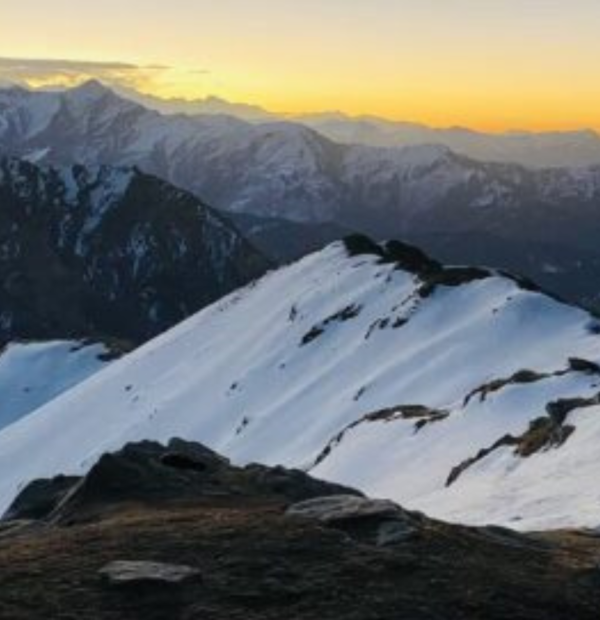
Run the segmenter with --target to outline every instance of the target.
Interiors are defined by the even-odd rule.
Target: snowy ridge
[[[174,436],[200,440],[240,462],[259,461],[303,467],[318,476],[358,486],[370,494],[391,497],[410,508],[423,509],[433,516],[471,523],[493,522],[523,529],[600,524],[600,501],[588,482],[598,475],[597,441],[600,431],[600,408],[594,404],[600,389],[600,323],[586,312],[551,299],[526,282],[483,269],[445,268],[410,247],[395,243],[383,248],[356,237],[345,245],[339,243],[270,275],[211,306],[0,433],[1,504],[4,508],[22,485],[35,477],[85,472],[103,452],[142,438],[165,440]]]

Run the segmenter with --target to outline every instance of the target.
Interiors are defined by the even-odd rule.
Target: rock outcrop
[[[596,620],[600,606],[599,571],[600,537],[590,532],[526,535],[495,527],[471,528],[445,524],[405,510],[389,501],[368,499],[353,491],[313,479],[301,472],[256,465],[239,468],[203,446],[174,439],[168,446],[147,442],[129,445],[116,454],[104,456],[84,479],[65,478],[32,483],[14,504],[9,516],[29,518],[0,523],[0,619],[29,620],[40,618],[91,620],[163,620],[167,618],[225,620],[315,620],[368,620],[395,618],[422,620],[493,618],[497,620]]]

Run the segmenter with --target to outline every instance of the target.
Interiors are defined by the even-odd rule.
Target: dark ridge
[[[385,254],[382,248],[375,242],[367,236],[359,233],[347,236],[342,240],[344,244],[346,251],[350,257],[353,257],[363,255],[374,255],[383,258]]]
[[[473,267],[444,267],[442,270],[429,273],[420,276],[424,283],[418,288],[418,294],[423,298],[427,298],[435,291],[438,286],[456,287],[474,281],[486,279],[494,276],[493,272],[483,268]]]
[[[494,269],[483,267],[458,266],[454,267],[445,265],[429,256],[421,249],[413,245],[396,240],[388,241],[382,244],[377,243],[367,236],[362,234],[354,234],[344,238],[343,242],[349,256],[370,255],[379,257],[382,263],[395,263],[398,269],[412,273],[419,277],[423,282],[418,292],[422,298],[428,297],[436,290],[437,286],[447,286],[451,287],[496,276],[503,277],[510,280],[523,290],[542,294],[561,304],[582,309],[590,313],[594,318],[600,318],[600,311],[571,302],[539,285],[528,277],[501,269]]]
[[[424,252],[416,247],[397,240],[388,241],[380,245],[364,235],[354,235],[343,239],[348,256],[354,256],[366,254],[380,257],[382,263],[395,264],[397,269],[409,272],[417,276],[422,282],[418,292],[422,299],[430,296],[438,286],[447,286],[452,287],[477,280],[485,279],[493,276],[494,272],[484,268],[474,267],[446,267],[437,261],[431,258]]]
[[[225,458],[200,444],[174,439],[166,446],[151,441],[129,444],[117,452],[103,455],[84,477],[57,477],[51,480],[38,480],[27,485],[4,515],[3,520],[37,519],[61,525],[95,521],[119,507],[131,504],[161,506],[184,502],[203,501],[209,498],[235,498],[260,497],[286,501],[301,501],[315,497],[342,494],[360,496],[359,492],[344,486],[315,479],[300,471],[277,467],[273,468],[252,464],[243,468],[234,466]]]
[[[422,275],[434,273],[443,269],[442,265],[437,261],[431,258],[424,252],[415,246],[396,240],[387,241],[382,244],[377,243],[365,235],[355,234],[344,238],[343,242],[349,256],[372,255],[380,257],[382,263],[394,263],[398,269],[404,270],[417,275]]]
[[[443,269],[442,264],[431,258],[424,252],[415,246],[395,240],[384,243],[384,261],[395,263],[398,268],[422,276],[438,272]]]

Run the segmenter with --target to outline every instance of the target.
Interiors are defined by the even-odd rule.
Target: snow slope
[[[175,435],[200,440],[240,462],[257,460],[306,468],[316,475],[358,486],[371,494],[390,497],[411,508],[424,509],[433,516],[471,523],[493,522],[523,529],[600,524],[600,499],[590,483],[599,475],[600,408],[593,406],[600,388],[600,323],[584,311],[555,301],[522,281],[485,270],[443,268],[405,245],[386,249],[355,239],[350,251],[341,242],[273,273],[206,309],[0,433],[0,506],[5,508],[22,485],[35,477],[86,471],[103,452],[142,438],[165,440]],[[585,398],[568,406],[560,399]]]
[[[85,343],[73,341],[54,341],[50,342],[17,342],[7,345],[0,353],[0,392],[3,396],[0,400],[0,429],[23,417],[87,378],[105,366],[112,358],[108,349],[101,343]]]

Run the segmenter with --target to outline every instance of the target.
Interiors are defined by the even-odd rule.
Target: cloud
[[[164,87],[186,77],[184,81],[198,80],[211,73],[206,70],[197,68],[181,70],[168,65],[158,64],[142,65],[124,62],[74,60],[70,59],[20,58],[0,57],[0,81],[10,82],[36,88],[50,88],[74,86],[90,79],[97,79],[112,87],[140,90],[146,92],[160,92]]]

